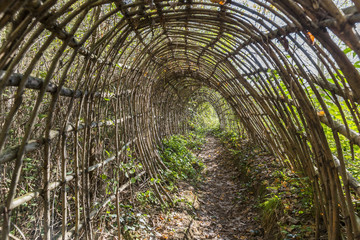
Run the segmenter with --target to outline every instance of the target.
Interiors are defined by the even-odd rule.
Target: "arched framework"
[[[209,103],[214,109],[219,120],[219,128],[224,131],[225,129],[232,130],[234,129],[239,130],[239,128],[237,128],[238,124],[236,116],[233,111],[231,107],[221,95],[217,92],[211,89],[205,88],[200,88],[198,91],[194,91],[188,102],[189,107],[185,110],[191,110],[192,112],[187,111],[185,116],[189,119],[184,121],[186,122],[191,121],[191,117],[194,117],[194,112],[196,115],[197,110],[201,105],[205,103]]]
[[[132,183],[121,169],[123,163],[130,162],[129,149],[143,168],[137,168],[133,176],[143,180],[159,176],[164,167],[156,151],[162,137],[185,131],[186,107],[190,99],[200,92],[212,101],[220,101],[229,106],[235,117],[225,114],[226,119],[237,119],[252,138],[276,155],[283,164],[309,178],[313,186],[317,220],[321,219],[327,227],[329,239],[339,239],[344,232],[349,239],[360,239],[360,230],[352,199],[360,194],[360,186],[350,170],[359,158],[360,134],[359,114],[360,84],[359,63],[360,43],[356,28],[360,18],[360,0],[343,1],[319,0],[229,0],[225,1],[191,0],[166,1],[158,0],[87,0],[15,0],[0,2],[0,96],[0,157],[2,194],[0,207],[2,239],[8,239],[14,223],[20,225],[22,213],[42,221],[31,221],[31,224],[42,224],[43,233],[32,233],[45,239],[93,237],[95,219],[99,218],[108,202],[118,203],[120,193]],[[159,183],[153,185],[160,200],[167,194]],[[110,194],[102,188],[109,183],[114,189]],[[204,87],[212,90],[201,92]],[[344,221],[345,228],[339,228]]]

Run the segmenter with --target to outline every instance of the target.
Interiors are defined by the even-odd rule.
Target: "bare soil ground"
[[[251,189],[245,187],[239,175],[239,171],[231,160],[231,153],[226,150],[218,140],[213,137],[208,137],[206,145],[197,156],[202,159],[206,166],[203,173],[204,179],[195,186],[185,182],[179,184],[178,198],[180,199],[177,207],[167,214],[161,214],[153,216],[153,221],[155,228],[155,235],[148,239],[220,239],[224,240],[239,239],[263,239],[261,227],[259,221],[256,199]]]

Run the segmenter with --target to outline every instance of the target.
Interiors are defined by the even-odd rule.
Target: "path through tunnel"
[[[29,235],[45,239],[83,237],[92,240],[97,219],[104,215],[104,207],[111,203],[118,207],[120,194],[135,181],[145,183],[158,177],[164,167],[157,150],[163,138],[176,134],[184,134],[189,130],[190,104],[209,103],[215,111],[221,128],[245,133],[249,138],[269,151],[285,166],[309,178],[314,192],[315,218],[326,226],[329,239],[360,239],[359,218],[355,208],[360,192],[359,176],[360,136],[359,112],[360,86],[359,60],[360,46],[358,30],[360,1],[356,0],[277,0],[171,0],[14,0],[0,2],[0,165],[1,187],[0,206],[2,239],[9,239],[19,228],[34,229]],[[170,197],[162,185],[154,181],[153,190],[162,202]],[[133,163],[130,175],[121,171],[127,163]],[[113,190],[103,189],[104,184]]]

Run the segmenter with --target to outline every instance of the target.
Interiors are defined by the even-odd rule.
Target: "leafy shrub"
[[[219,128],[220,124],[218,116],[215,110],[212,105],[208,102],[204,102],[199,105],[195,102],[193,102],[189,104],[193,106],[189,108],[192,117],[189,122],[188,124],[189,124],[190,129],[197,131],[195,132],[200,132],[205,133],[212,130],[213,129]]]
[[[189,132],[189,134],[187,136],[188,140],[186,140],[186,147],[192,150],[200,150],[203,145],[204,145],[205,141],[205,134],[201,134],[194,132]]]
[[[200,160],[195,157],[193,153],[189,150],[187,146],[193,147],[198,145],[193,142],[186,140],[184,136],[174,135],[169,138],[162,141],[163,145],[163,149],[160,151],[160,155],[165,164],[169,170],[165,172],[165,176],[167,176],[169,180],[188,179],[193,180],[197,180],[202,169],[203,169],[204,165]]]
[[[146,190],[148,191],[142,192],[137,193],[137,199],[140,203],[145,205],[146,204],[156,204],[158,203],[158,199],[156,197],[154,192],[150,190]]]
[[[272,239],[309,239],[313,233],[313,226],[312,219],[314,218],[313,199],[313,191],[307,177],[298,177],[297,174],[285,169],[280,169],[273,172],[271,178],[264,183],[269,191],[268,197],[259,205],[262,210],[262,215],[263,225],[266,234],[273,237]]]
[[[273,239],[280,239],[280,232],[279,227],[277,224],[278,219],[279,221],[279,216],[281,215],[283,207],[281,200],[277,195],[273,195],[273,196],[266,199],[260,206],[262,210],[262,220],[264,229],[267,236],[273,236]]]
[[[241,141],[240,137],[238,133],[234,131],[222,131],[219,129],[220,130],[216,130],[212,131],[212,134],[216,137],[220,139],[222,143],[223,143],[230,146],[227,147],[234,149],[238,149],[240,146],[240,141]]]

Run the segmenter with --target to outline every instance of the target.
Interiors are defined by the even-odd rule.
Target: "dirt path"
[[[263,239],[258,221],[259,217],[255,209],[256,203],[252,194],[242,183],[239,177],[239,172],[236,168],[231,160],[231,156],[229,152],[225,150],[221,143],[213,137],[208,137],[207,142],[205,146],[198,156],[204,161],[206,168],[204,171],[204,180],[199,183],[195,188],[189,184],[185,183],[181,183],[179,189],[179,196],[181,196],[191,203],[192,208],[185,210],[186,206],[170,213],[167,217],[166,224],[162,227],[164,231],[159,230],[163,233],[157,236],[157,239],[220,239],[224,240],[239,239]]]
[[[238,179],[239,172],[235,168],[229,158],[231,158],[230,153],[223,149],[222,145],[214,137],[209,137],[205,147],[199,156],[204,162],[206,166],[205,179],[200,185],[197,190],[198,201],[200,202],[197,212],[197,217],[194,221],[189,231],[193,239],[258,239],[254,235],[260,231],[257,229],[258,224],[254,219],[256,213],[253,207],[256,203],[250,201],[244,201],[246,197],[240,196],[247,193],[242,188]]]
[[[311,189],[305,184],[299,181],[300,177],[294,172],[281,166],[272,155],[248,141],[237,142],[235,154],[226,148],[235,143],[228,143],[225,147],[215,137],[208,137],[207,142],[198,155],[206,166],[201,175],[203,178],[194,184],[186,181],[180,181],[170,190],[174,201],[174,206],[167,208],[161,208],[157,205],[146,204],[138,213],[146,212],[142,227],[143,231],[127,239],[146,240],[178,240],[182,239],[193,240],[207,239],[226,240],[238,239],[242,240],[305,239],[315,239],[314,234],[317,227],[314,221]],[[327,239],[326,230],[323,228],[320,239]]]

